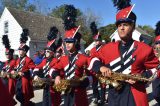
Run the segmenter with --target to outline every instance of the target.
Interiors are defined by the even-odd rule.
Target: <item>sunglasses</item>
[[[160,41],[156,41],[155,44],[157,44],[155,45],[160,44]]]

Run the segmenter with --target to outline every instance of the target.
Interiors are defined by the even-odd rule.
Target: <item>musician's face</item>
[[[45,56],[48,58],[54,55],[54,53],[52,51],[48,50],[45,51]]]
[[[7,59],[11,59],[11,55],[7,54],[5,54],[5,55]]]
[[[160,49],[160,44],[158,44],[154,45],[154,49],[153,47],[154,50],[154,54],[157,56]]]
[[[55,54],[58,59],[61,55],[61,53],[57,52],[55,53],[57,54]]]
[[[101,44],[101,41],[100,40],[96,40],[95,43],[96,47],[97,46]]]
[[[75,49],[75,44],[70,42],[65,42],[66,50],[70,52],[74,51]]]
[[[121,23],[116,27],[118,27],[118,31],[119,37],[122,38],[120,39],[125,41],[130,39],[131,37],[132,39],[132,33],[134,29],[134,24],[130,23]]]
[[[19,54],[21,58],[22,57],[26,55],[26,51],[22,50],[19,50]]]

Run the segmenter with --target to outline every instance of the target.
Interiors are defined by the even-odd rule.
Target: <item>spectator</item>
[[[43,54],[41,54],[38,50],[34,57],[34,61],[35,65],[37,65],[41,63],[43,59]]]

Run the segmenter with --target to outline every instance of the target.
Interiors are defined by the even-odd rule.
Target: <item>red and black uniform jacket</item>
[[[93,58],[91,62],[90,68],[96,72],[99,72],[101,66],[105,66],[110,68],[112,71],[119,72],[126,74],[141,74],[145,71],[149,69],[153,69],[157,67],[159,63],[153,52],[153,49],[149,46],[141,42],[131,40],[126,46],[123,46],[120,41],[116,42],[109,43],[103,46],[98,53],[97,58]],[[128,85],[131,87],[127,88],[123,88],[126,89],[126,90],[120,92],[116,92],[113,87],[110,87],[109,92],[109,105],[114,106],[117,104],[120,106],[126,106],[127,103],[129,106],[135,105],[138,106],[146,106],[148,105],[147,96],[145,88],[145,83],[139,82],[136,83],[132,85],[126,84],[123,85]],[[133,99],[134,103],[130,104]],[[125,92],[128,88],[129,89],[128,92]],[[123,94],[128,94],[127,96]]]
[[[6,61],[4,66],[3,69],[5,72],[9,73],[14,70],[14,69],[16,65],[16,60],[12,59],[7,61]],[[16,80],[12,78],[9,78],[8,81],[8,86],[9,92],[11,95],[13,97],[15,93]]]
[[[22,58],[19,58],[16,63],[16,67],[15,67],[17,72],[19,72],[19,71],[23,73],[23,76],[21,78],[21,83],[20,81],[19,85],[17,84],[16,83],[16,88],[18,85],[19,87],[20,83],[22,84],[21,86],[22,88],[23,98],[28,101],[29,100],[34,97],[32,82],[31,78],[31,74],[30,70],[33,70],[35,67],[35,65],[32,59],[27,56],[26,56]],[[19,99],[21,99],[20,97]]]
[[[103,46],[104,45],[100,45],[93,47],[90,51],[90,57],[93,58],[98,56],[98,53]],[[95,72],[91,70],[90,69],[90,73],[93,77],[95,81],[96,80],[98,79],[94,77],[96,73],[97,72]]]
[[[55,77],[54,72],[55,71],[63,70],[65,75],[65,78],[68,79],[75,78],[79,78],[83,76],[84,72],[84,66],[88,66],[89,60],[90,59],[86,56],[82,54],[78,53],[74,53],[74,54],[71,55],[73,56],[68,56],[66,55],[61,57],[59,61],[51,68],[49,73],[50,75]]]
[[[47,78],[51,77],[49,75],[49,71],[51,68],[52,67],[59,61],[57,58],[50,58],[48,59],[47,58],[43,59],[43,60],[40,64],[36,66],[33,72],[33,76],[38,75],[39,76],[43,75],[41,76],[46,78],[49,77]],[[53,74],[59,75],[59,72],[57,72]]]
[[[88,66],[88,64],[89,58],[86,56],[82,54],[78,53],[72,53],[74,54],[67,56],[69,55],[62,56],[57,64],[52,67],[49,73],[51,77],[57,77],[54,74],[55,71],[59,71],[63,70],[65,74],[65,79],[80,78],[83,76],[84,72],[84,66]],[[76,106],[81,106],[82,103],[84,106],[88,106],[88,101],[86,92],[86,88],[89,84],[89,79],[86,78],[80,85],[81,86],[76,87],[72,89],[74,93],[75,97],[73,98],[75,98],[74,103]],[[80,100],[82,101],[79,101]]]

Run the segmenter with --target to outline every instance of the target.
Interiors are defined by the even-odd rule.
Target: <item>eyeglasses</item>
[[[155,45],[160,44],[160,41],[156,41],[155,44],[157,44]]]

